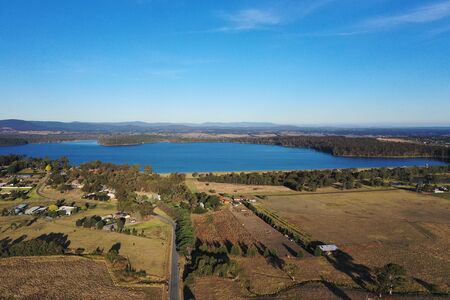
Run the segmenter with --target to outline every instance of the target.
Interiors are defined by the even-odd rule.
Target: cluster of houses
[[[235,205],[235,207],[239,205],[243,202],[256,203],[256,199],[237,198],[232,198],[232,202],[231,202],[234,207]]]
[[[137,221],[133,218],[132,218],[130,214],[123,212],[116,212],[116,213],[104,216],[101,217],[102,221],[106,222],[102,229],[108,231],[113,231],[117,230],[117,220],[121,219],[125,221],[124,223],[129,223],[133,224]]]
[[[36,215],[34,216],[42,215],[49,211],[49,207],[47,206],[40,206],[40,205],[29,207],[29,204],[23,203],[10,208],[7,212],[11,215]],[[70,215],[78,211],[79,208],[74,206],[68,206],[64,205],[59,207],[58,207],[56,211],[59,215]]]
[[[229,204],[231,203],[234,207],[238,206],[243,202],[255,203],[258,201],[255,199],[249,199],[241,197],[231,197],[231,198],[224,196],[221,195],[220,198],[222,204]]]

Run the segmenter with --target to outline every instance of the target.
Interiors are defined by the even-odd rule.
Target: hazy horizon
[[[0,119],[0,121],[15,120],[29,122],[50,122],[73,123],[105,124],[134,123],[157,124],[179,125],[196,126],[212,125],[213,126],[228,125],[271,126],[286,126],[318,128],[322,127],[341,128],[402,128],[439,127],[445,128],[450,127],[450,122],[446,123],[433,123],[429,122],[417,123],[278,123],[262,121],[251,121],[225,122],[207,120],[200,122],[168,122],[162,121],[158,122],[137,120],[119,121],[85,121],[71,120],[67,121],[42,119],[28,120],[13,118],[8,119]]]

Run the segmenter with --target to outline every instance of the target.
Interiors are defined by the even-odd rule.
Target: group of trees
[[[102,220],[103,219],[99,216],[93,215],[95,216],[86,217],[76,220],[75,226],[76,225],[77,227],[92,228],[99,229],[103,229],[104,225],[106,225],[106,222]]]
[[[176,227],[175,231],[176,237],[176,243],[177,251],[181,254],[187,256],[193,248],[195,243],[195,238],[194,229],[191,221],[190,214],[189,210],[179,207],[174,208],[176,221]]]
[[[142,173],[140,166],[119,165],[108,163],[103,163],[98,161],[81,164],[78,168],[72,168],[67,174],[67,181],[77,181],[83,185],[83,190],[85,193],[98,195],[98,199],[103,199],[102,189],[106,188],[113,189],[118,202],[118,209],[122,211],[137,212],[146,215],[152,214],[154,206],[148,201],[143,201],[139,197],[136,192],[151,192],[158,193],[162,199],[170,199],[175,202],[179,202],[192,196],[184,184],[185,175],[179,174],[172,174],[168,176],[162,176],[158,174],[153,174],[150,166],[145,167]]]
[[[283,185],[291,189],[298,191],[306,190],[309,191],[314,191],[318,188],[337,185],[344,189],[360,188],[362,184],[374,186],[378,186],[390,184],[386,181],[399,181],[409,184],[413,184],[419,181],[426,182],[430,181],[434,182],[439,181],[440,176],[444,181],[447,177],[450,170],[450,166],[433,166],[431,167],[418,167],[378,168],[363,170],[352,169],[326,170],[302,171],[279,171],[259,173],[255,172],[251,173],[231,173],[218,175],[213,173],[205,174],[199,174],[198,181],[240,184],[263,185]],[[443,177],[437,174],[445,174]]]
[[[26,139],[16,137],[10,136],[12,137],[6,136],[1,136],[0,139],[0,146],[10,146],[23,145],[28,143]]]
[[[239,271],[237,263],[229,258],[227,249],[225,246],[217,247],[204,244],[197,240],[196,249],[191,253],[192,257],[188,265],[186,266],[184,276],[185,282],[189,284],[194,276],[208,276],[215,275],[221,277],[236,277]]]
[[[450,147],[427,145],[416,143],[382,141],[375,138],[335,136],[276,136],[274,137],[254,137],[233,139],[233,141],[245,143],[278,145],[288,147],[302,147],[316,150],[338,156],[378,157],[428,157],[448,161],[450,157]]]
[[[168,136],[159,135],[143,134],[124,134],[122,135],[104,135],[99,137],[98,140],[99,143],[104,146],[116,146],[131,145],[135,145],[147,143],[154,143],[164,141],[169,141],[175,139]]]
[[[204,213],[208,211],[209,210],[216,210],[221,206],[221,202],[219,197],[216,195],[210,195],[203,192],[201,193],[195,193],[193,197],[190,197],[190,208],[191,206],[193,212],[196,213]]]
[[[3,248],[1,254],[2,257],[17,256],[38,256],[55,255],[59,255],[64,254],[64,246],[59,244],[55,241],[49,241],[38,239],[28,240],[19,242]]]
[[[16,174],[22,170],[29,168],[34,170],[38,170],[45,171],[47,166],[54,170],[58,170],[67,169],[69,166],[68,160],[65,156],[59,159],[53,160],[46,158],[34,158],[28,157],[21,155],[12,154],[10,155],[4,155],[0,156],[0,176]]]

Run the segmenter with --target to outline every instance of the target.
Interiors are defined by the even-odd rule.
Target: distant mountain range
[[[194,132],[217,133],[251,133],[270,132],[274,133],[283,132],[292,132],[322,134],[351,135],[430,135],[450,135],[450,127],[392,127],[388,128],[376,127],[360,127],[304,126],[282,125],[266,122],[234,122],[228,123],[210,122],[198,124],[188,123],[151,123],[135,121],[136,122],[69,122],[47,121],[30,121],[15,119],[8,119],[4,120],[0,120],[0,132],[15,131],[52,131],[86,133],[162,133],[179,133]]]
[[[272,123],[243,122],[225,123],[214,123],[212,122],[199,124],[185,123],[150,123],[135,121],[137,122],[101,122],[97,123],[91,122],[68,122],[46,121],[30,121],[15,119],[8,119],[4,120],[0,120],[0,129],[4,130],[27,131],[56,131],[79,132],[126,132],[165,131],[186,131],[223,128],[221,129],[237,129],[241,128],[262,129],[276,129],[280,130],[297,129],[295,126],[283,125],[279,125]]]

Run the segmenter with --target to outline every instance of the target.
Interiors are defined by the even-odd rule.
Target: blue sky
[[[202,122],[266,121],[287,124],[445,125],[450,125],[450,0],[228,0],[224,1],[198,0],[13,0],[0,0],[0,118],[16,118],[32,120],[97,121]]]

